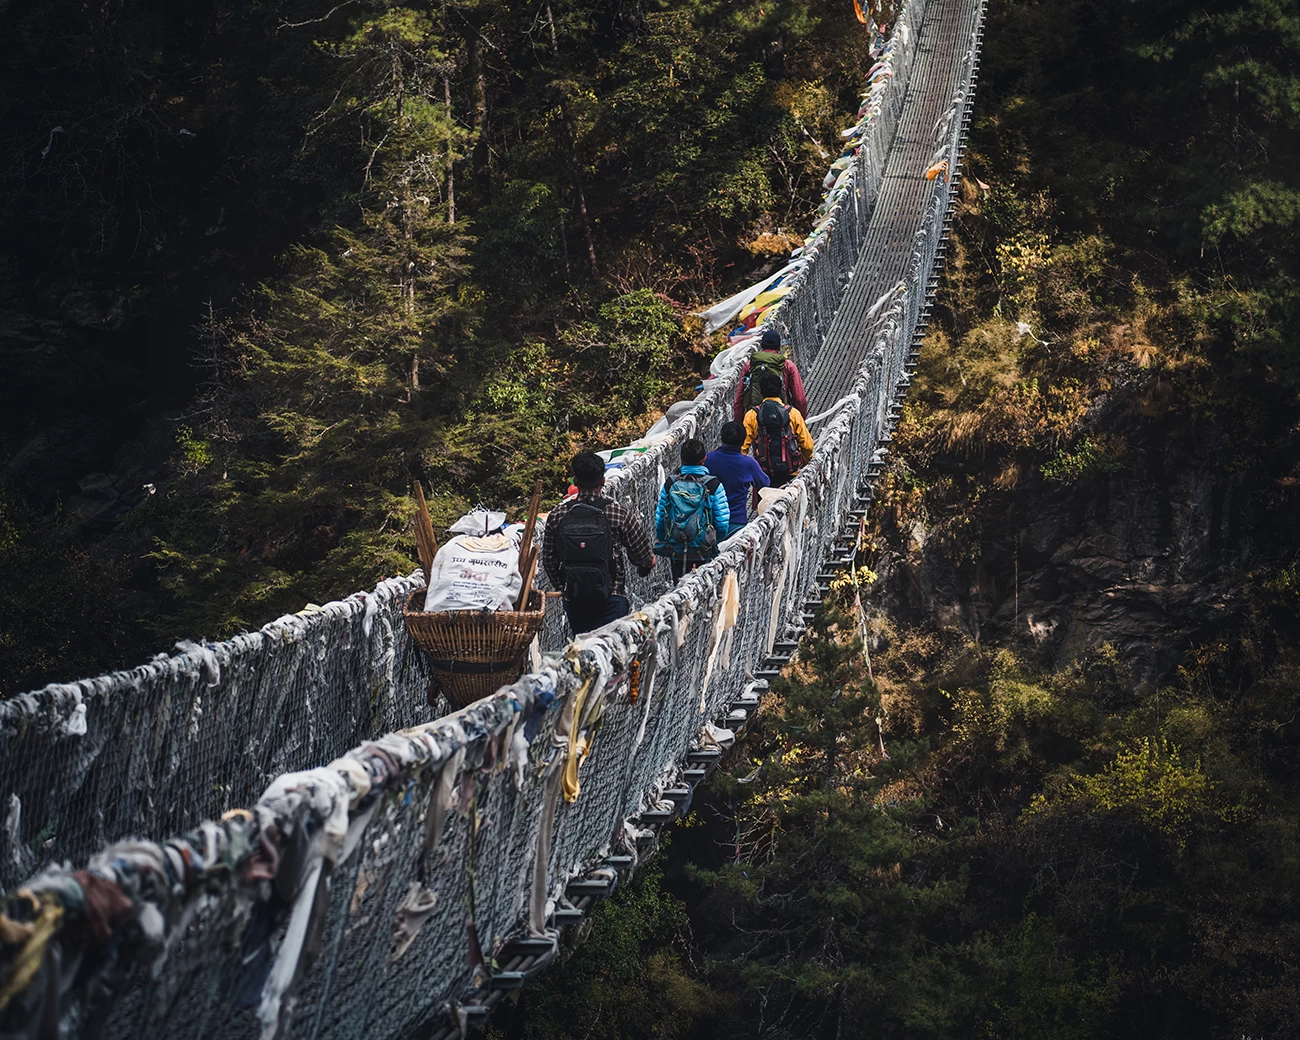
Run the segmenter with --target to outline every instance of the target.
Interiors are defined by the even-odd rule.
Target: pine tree
[[[735,776],[722,789],[737,802],[735,860],[715,874],[703,873],[744,940],[744,961],[716,962],[714,972],[724,988],[741,985],[749,998],[770,1003],[772,1017],[781,1016],[783,1036],[861,1035],[868,1022],[874,1035],[890,1035],[904,1018],[918,1026],[932,1016],[948,1017],[964,1000],[958,991],[933,1001],[934,989],[958,985],[943,959],[927,956],[926,932],[956,908],[962,882],[935,876],[927,862],[930,843],[915,832],[914,818],[922,807],[887,794],[888,786],[911,756],[905,744],[886,758],[879,728],[880,694],[867,675],[861,644],[848,616],[825,608],[802,643],[796,669],[774,689],[775,710],[766,719],[762,765],[743,780]]]
[[[211,462],[189,478],[214,496],[210,520],[181,512],[153,554],[166,584],[194,606],[194,620],[225,629],[373,582],[377,574],[409,569],[405,490],[436,458],[443,418],[460,405],[476,315],[475,295],[466,289],[467,223],[451,221],[443,192],[465,134],[449,117],[443,78],[449,67],[432,14],[389,3],[352,21],[343,37],[320,47],[342,65],[341,88],[309,129],[308,149],[326,149],[355,140],[354,220],[331,227],[316,244],[291,249],[285,277],[258,289],[250,318],[217,328],[219,381],[208,403],[220,420],[212,424]],[[203,607],[214,583],[238,588],[230,614],[212,618]]]

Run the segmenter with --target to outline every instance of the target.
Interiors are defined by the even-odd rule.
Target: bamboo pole
[[[538,560],[538,552],[533,548],[529,553],[524,565],[525,571],[524,580],[520,595],[516,605],[516,611],[525,611],[528,598],[532,590],[532,586]]]
[[[415,529],[417,551],[425,576],[427,588],[431,583],[434,558],[437,552],[438,546],[420,481],[416,480],[412,485],[418,508]]]
[[[516,610],[521,611],[526,609],[536,568],[538,552],[533,544],[536,521],[540,507],[543,490],[543,480],[536,481],[529,507],[529,513],[521,539],[521,568],[523,575],[523,583],[519,597],[516,603]]]

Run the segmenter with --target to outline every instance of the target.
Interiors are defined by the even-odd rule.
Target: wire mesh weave
[[[664,593],[651,578],[632,582],[637,611],[543,661],[511,687],[442,719],[377,736],[421,720],[426,675],[397,615],[416,582],[400,578],[303,619],[285,619],[239,641],[191,650],[130,673],[29,695],[22,712],[0,715],[6,751],[73,748],[62,761],[83,771],[42,803],[60,848],[89,849],[146,821],[154,834],[242,803],[235,794],[202,792],[188,759],[195,703],[221,698],[258,709],[256,724],[234,709],[222,718],[240,731],[202,762],[223,783],[257,759],[262,785],[272,776],[262,751],[309,766],[335,756],[317,713],[341,719],[354,749],[324,768],[278,776],[251,813],[210,820],[172,843],[127,842],[93,856],[89,869],[131,896],[124,940],[91,971],[56,954],[71,944],[51,943],[32,982],[0,1020],[0,1034],[33,1025],[54,1002],[68,1031],[103,1036],[415,1038],[441,1009],[455,1014],[480,1001],[493,950],[520,931],[546,936],[567,882],[614,849],[637,851],[639,835],[628,822],[657,803],[706,723],[722,716],[782,634],[794,628],[839,527],[887,440],[891,414],[934,267],[954,186],[919,177],[939,149],[956,165],[976,66],[983,0],[916,0],[899,21],[893,87],[853,168],[854,188],[832,208],[833,228],[780,309],[802,368],[839,379],[815,393],[838,404],[817,438],[817,452],[783,496],[723,546],[719,557]],[[668,438],[611,481],[609,493],[648,516],[666,465],[688,436],[716,437],[734,395],[735,370],[712,386]],[[54,869],[28,883],[42,899],[75,901],[68,872]],[[183,810],[170,816],[120,786],[126,775],[174,797]],[[301,699],[312,701],[293,736],[269,732]],[[104,803],[116,806],[97,827],[66,822]],[[77,696],[88,705],[86,734],[70,734]],[[35,857],[29,830],[4,850]],[[550,611],[542,633],[552,647],[564,638]],[[6,753],[2,774],[11,791],[19,778]],[[71,791],[87,800],[73,810],[59,799]],[[875,262],[874,241],[898,266]],[[147,757],[132,774],[133,750]],[[24,801],[40,797],[24,780]],[[63,929],[81,921],[73,907]]]
[[[81,863],[104,844],[131,835],[159,838],[234,806],[250,804],[278,774],[325,763],[365,739],[432,718],[424,697],[430,673],[421,655],[405,636],[400,605],[423,582],[416,573],[308,612],[283,617],[257,630],[220,643],[178,644],[178,652],[131,670],[69,684],[54,684],[0,703],[0,810],[6,822],[0,833],[0,884],[11,886],[47,862],[70,859]]]

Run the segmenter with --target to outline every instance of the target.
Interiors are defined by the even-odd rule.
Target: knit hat
[[[760,342],[760,348],[764,350],[777,351],[781,350],[781,333],[775,328],[769,327],[764,330]]]

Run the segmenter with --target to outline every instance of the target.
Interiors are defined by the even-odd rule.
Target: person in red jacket
[[[808,415],[808,404],[804,386],[799,372],[793,360],[786,358],[782,367],[784,390],[784,403],[792,406],[802,415]],[[752,362],[747,360],[740,372],[733,410],[734,421],[743,422],[746,412],[761,402],[761,395],[755,394],[753,400],[748,400],[746,393]],[[760,342],[760,352],[783,353],[780,334],[775,328],[766,328],[763,333]]]

